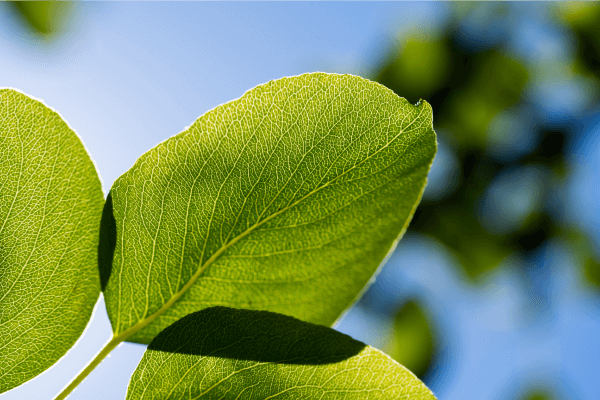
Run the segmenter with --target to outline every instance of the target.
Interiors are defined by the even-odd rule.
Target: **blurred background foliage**
[[[479,19],[478,24],[501,25],[500,19],[507,18],[507,5],[500,5],[491,10],[486,6],[486,15],[480,15],[482,6],[458,6],[453,18],[440,32],[422,33],[416,37],[409,36],[403,39],[394,52],[375,75],[376,80],[414,103],[424,98],[431,103],[434,110],[436,131],[442,144],[441,156],[455,160],[455,164],[445,166],[443,186],[428,188],[411,224],[410,230],[435,237],[455,252],[467,276],[476,282],[483,274],[497,267],[507,255],[516,253],[525,258],[531,257],[540,246],[554,236],[564,236],[567,240],[574,234],[564,222],[554,216],[550,202],[552,193],[567,173],[563,154],[574,134],[569,125],[552,122],[533,110],[533,104],[527,93],[533,81],[546,79],[544,72],[510,54],[502,40],[491,40],[485,37],[470,38],[464,33],[465,25]],[[594,81],[588,83],[596,86],[600,67],[600,31],[597,24],[582,24],[581,33],[575,30],[583,45],[572,67],[574,72]],[[526,126],[529,144],[526,148],[515,145]],[[597,263],[589,251],[588,258]]]
[[[417,301],[407,301],[399,310],[396,314],[393,327],[394,333],[384,350],[388,354],[398,361],[410,370],[416,375],[423,379],[432,361],[434,346],[433,331],[427,315],[426,316]]]
[[[29,30],[34,34],[47,39],[50,39],[64,31],[65,25],[69,19],[75,3],[67,1],[18,1],[16,2],[8,2],[9,7],[13,8],[15,16],[20,19],[24,27]]]
[[[547,392],[543,390],[536,390],[529,393],[525,398],[524,396],[524,400],[553,400],[553,397]]]
[[[543,264],[540,258],[540,250],[554,239],[568,247],[589,287],[600,291],[600,261],[598,251],[583,231],[561,213],[563,197],[559,196],[571,174],[565,157],[582,131],[576,119],[598,105],[600,70],[600,5],[591,3],[574,3],[555,5],[541,29],[555,29],[569,42],[573,55],[537,58],[514,42],[517,38],[510,35],[519,8],[509,4],[453,3],[449,19],[441,26],[422,28],[401,36],[371,77],[414,103],[426,98],[434,110],[434,126],[438,135],[439,149],[424,196],[407,232],[434,238],[452,252],[465,279],[485,291],[485,277],[502,266],[507,258],[516,259],[520,275],[533,292]],[[388,353],[432,385],[428,369],[436,365],[434,361],[440,342],[429,321],[431,317],[416,299],[409,299],[394,316],[394,333],[388,344]],[[583,99],[576,109],[564,109],[549,113],[539,106],[536,94],[549,82],[557,86],[575,81],[585,86]],[[357,306],[380,313],[378,300],[382,294],[367,293]],[[524,397],[528,399],[552,399],[547,392],[535,392]],[[381,290],[376,284],[369,291]]]
[[[515,270],[529,296],[534,314],[545,314],[550,308],[544,276],[554,273],[547,261],[548,247],[565,249],[575,262],[583,286],[592,293],[600,294],[600,249],[584,226],[564,211],[573,167],[569,159],[584,133],[580,119],[598,112],[600,97],[600,6],[596,3],[558,3],[536,7],[505,3],[448,3],[448,16],[436,25],[419,27],[399,35],[370,73],[370,77],[414,103],[424,99],[432,105],[439,147],[423,198],[408,229],[407,237],[424,243],[431,240],[442,245],[456,261],[457,272],[475,292],[486,293],[491,276],[507,268]],[[405,267],[411,260],[392,256],[376,283],[370,287],[351,312],[377,319],[383,349],[435,389],[439,387],[437,379],[452,367],[447,355],[453,342],[421,292],[416,291],[405,293],[386,285],[389,269],[395,266]],[[60,34],[67,21],[73,6],[69,3],[23,2],[9,5],[27,29],[45,39]],[[516,397],[528,400],[552,400],[559,397],[549,389],[539,389],[533,381],[532,389]],[[531,17],[524,27],[523,12]]]

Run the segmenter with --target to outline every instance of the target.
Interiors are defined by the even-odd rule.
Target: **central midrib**
[[[185,285],[166,302],[162,307],[146,318],[138,322],[134,325],[120,333],[113,336],[116,338],[122,338],[121,341],[125,340],[130,336],[144,328],[170,308],[197,280],[207,268],[223,254],[227,250],[232,246],[262,225],[286,211],[294,207],[298,204],[322,189],[326,187],[350,170],[348,170],[333,180],[315,189],[293,203],[270,215],[247,229],[218,250],[201,266]]]
[[[121,332],[113,336],[114,340],[124,341],[129,337],[143,329],[156,319],[171,307],[174,303],[178,301],[189,288],[194,285],[197,280],[207,268],[219,258],[224,252],[252,232],[267,222],[297,205],[311,196],[330,185],[334,182],[355,169],[385,149],[401,135],[410,131],[400,128],[398,134],[391,140],[375,152],[339,175],[305,195],[301,198],[253,225],[240,234],[235,237],[224,246],[220,248],[202,265],[184,286],[154,313]],[[410,124],[405,127],[406,129],[421,117],[423,110],[418,114]],[[407,150],[409,146],[408,144],[403,152]]]

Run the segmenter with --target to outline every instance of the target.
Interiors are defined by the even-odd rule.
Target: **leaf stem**
[[[66,399],[71,392],[99,365],[108,354],[122,342],[127,338],[122,335],[113,336],[110,341],[105,344],[105,345],[100,351],[78,375],[68,384],[54,400],[61,400]]]

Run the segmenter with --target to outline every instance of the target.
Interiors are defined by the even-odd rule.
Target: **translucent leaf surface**
[[[355,340],[330,328],[303,322],[291,317],[263,311],[239,310],[221,307],[213,307],[191,314],[168,327],[152,341],[131,379],[127,399],[132,400],[153,399],[157,400],[178,399],[315,399],[327,400],[338,399],[394,399],[435,399],[432,393],[409,371],[380,351]]]
[[[359,77],[316,73],[273,81],[251,90],[239,99],[220,106],[200,117],[191,127],[144,154],[129,171],[115,181],[104,211],[101,238],[101,276],[108,312],[115,334],[134,342],[149,343],[162,329],[191,312],[217,305],[274,311],[328,326],[352,303],[405,229],[421,195],[436,147],[431,108],[425,101],[415,107],[382,86]]]
[[[57,361],[75,342],[85,328],[100,290],[98,279],[97,262],[98,230],[104,200],[100,182],[94,166],[79,138],[56,113],[41,103],[13,90],[1,88],[0,93],[0,393],[8,390],[36,376]]]

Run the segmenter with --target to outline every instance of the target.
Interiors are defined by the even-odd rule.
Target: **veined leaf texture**
[[[436,400],[431,391],[408,370],[380,351],[355,340],[330,328],[301,321],[289,316],[263,311],[238,310],[224,307],[212,307],[189,315],[168,327],[152,341],[132,377],[128,391],[127,400],[213,399],[232,400],[236,399],[259,400],[274,399],[371,400]]]
[[[313,323],[330,326],[356,298],[403,233],[420,198],[436,148],[431,108],[425,101],[414,106],[381,85],[356,76],[314,73],[272,81],[248,91],[244,96],[207,112],[187,129],[141,156],[131,169],[115,181],[104,209],[100,248],[100,271],[107,309],[115,335],[138,343],[148,343],[165,327],[193,312],[214,306],[273,311]]]
[[[97,266],[98,230],[104,199],[100,181],[94,166],[81,141],[58,114],[40,102],[12,89],[0,89],[0,393],[17,386],[46,370],[69,350],[84,330],[100,291]]]

